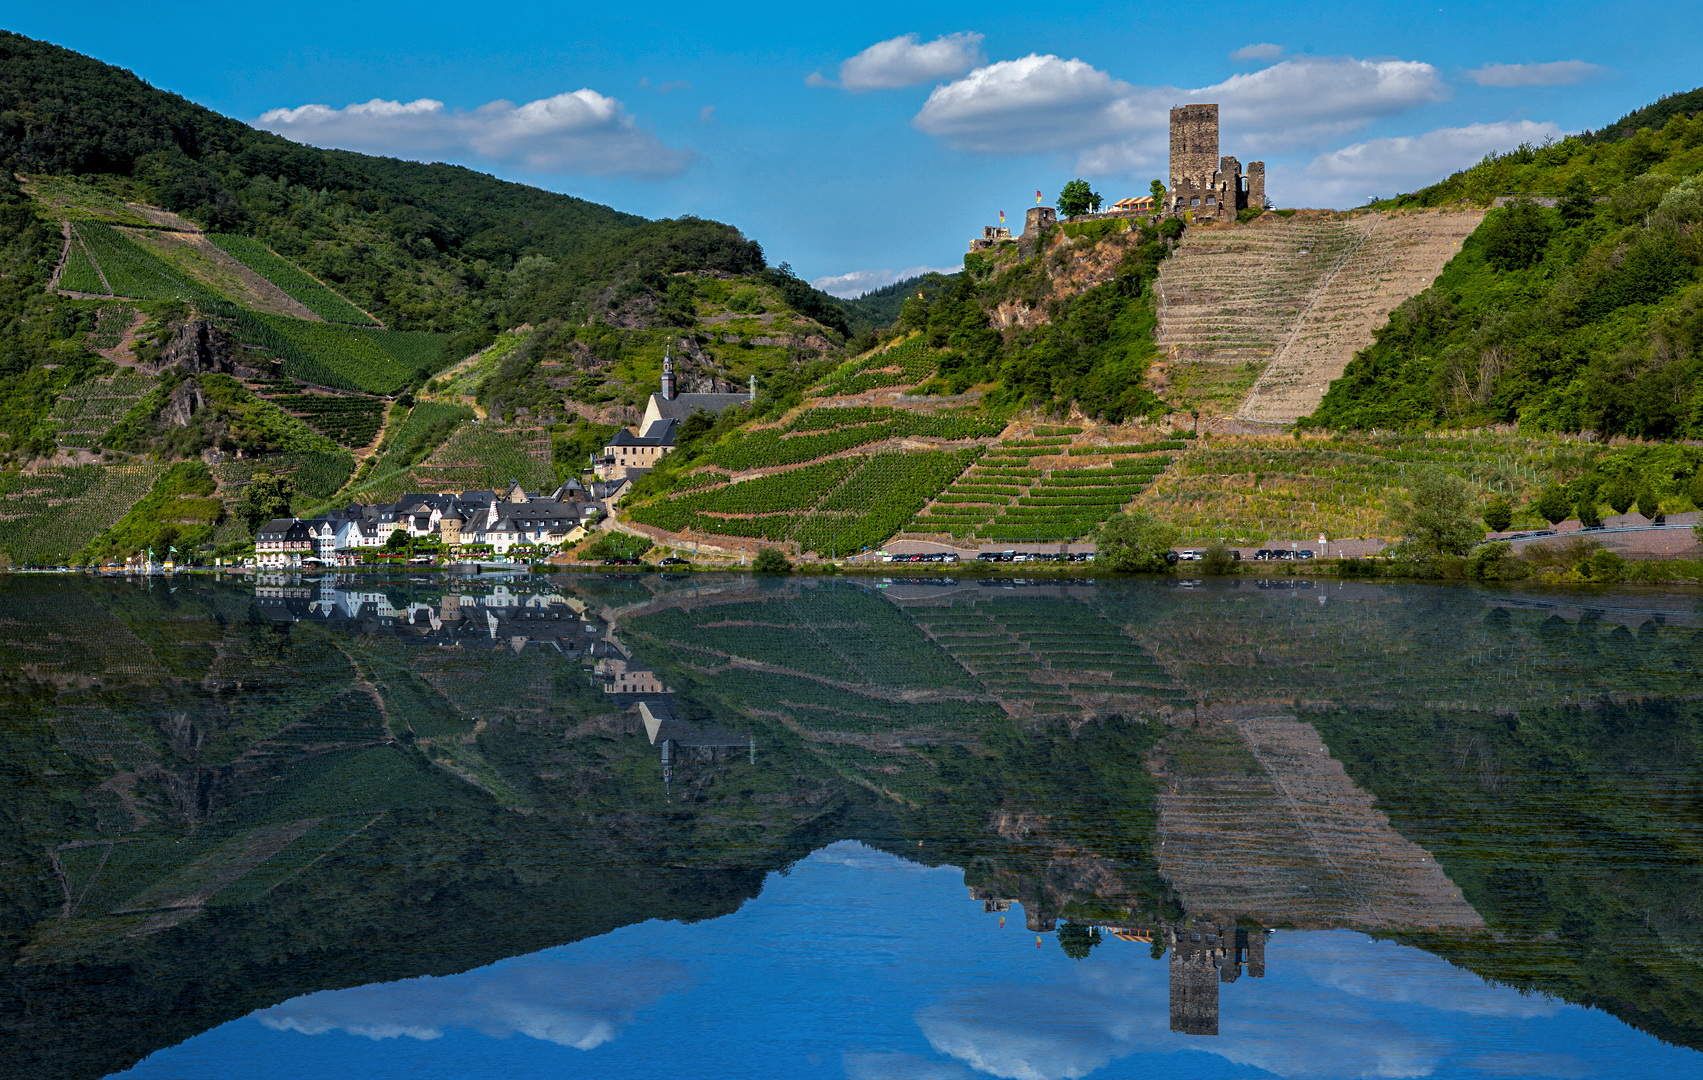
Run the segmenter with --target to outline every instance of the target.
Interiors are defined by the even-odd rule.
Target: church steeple
[[[665,358],[663,363],[661,381],[661,395],[664,400],[674,400],[676,396],[674,369],[671,357],[671,342],[665,349]]]

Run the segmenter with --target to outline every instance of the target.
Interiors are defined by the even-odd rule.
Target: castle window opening
[[[1212,196],[1207,196],[1205,200],[1205,205],[1212,206],[1216,204],[1216,199]]]
[[[1197,197],[1192,197],[1189,204],[1191,206],[1200,206],[1200,199]]]

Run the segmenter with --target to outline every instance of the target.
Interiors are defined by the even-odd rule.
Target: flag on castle
[[[1036,195],[1036,205],[1041,205],[1043,201],[1042,191],[1037,190]]]
[[[999,214],[999,222],[1001,226],[1005,225],[1006,221],[1006,216],[1004,211],[1000,209]]]

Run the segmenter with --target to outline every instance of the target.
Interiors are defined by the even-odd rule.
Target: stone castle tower
[[[1218,104],[1188,104],[1170,109],[1170,181],[1163,212],[1176,217],[1188,213],[1197,221],[1234,221],[1239,210],[1252,206],[1264,207],[1264,162],[1250,162],[1244,175],[1240,162],[1235,157],[1219,157]]]

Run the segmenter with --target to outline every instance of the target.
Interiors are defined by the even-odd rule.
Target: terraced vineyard
[[[342,488],[354,471],[355,463],[352,455],[345,453],[283,453],[255,459],[232,459],[214,464],[211,468],[225,498],[232,498],[260,471],[289,475],[297,491],[313,499],[327,499]]]
[[[221,249],[270,282],[315,313],[328,321],[363,326],[378,326],[378,322],[333,290],[257,240],[229,234],[210,234],[209,238]]]
[[[443,446],[412,471],[421,489],[430,491],[487,489],[500,491],[516,480],[528,490],[539,491],[553,490],[556,486],[551,444],[547,430],[540,428],[506,427],[491,423],[467,423],[463,422]]]
[[[386,403],[380,400],[367,397],[301,393],[279,393],[269,395],[268,400],[300,418],[312,428],[345,446],[356,448],[368,446],[376,436],[382,424]]]
[[[916,386],[932,376],[938,366],[938,356],[935,350],[928,348],[921,337],[914,337],[889,348],[843,365],[827,382],[813,390],[812,394],[820,397],[849,396],[884,387]]]
[[[35,473],[0,472],[0,548],[16,562],[58,562],[66,559],[124,516],[137,501],[147,494],[166,466],[153,464],[87,465],[48,468]]]
[[[814,408],[803,411],[786,428],[751,431],[719,443],[708,456],[711,463],[733,472],[803,463],[889,439],[905,437],[932,438],[951,441],[988,438],[1000,434],[1005,422],[967,413],[918,413],[894,408],[864,406],[845,408]]]
[[[1176,441],[1116,446],[1073,446],[1070,435],[1001,441],[908,524],[907,533],[946,534],[958,539],[1061,541],[1082,539],[1135,498],[1171,461],[1157,451],[1179,449],[1185,444]]]
[[[1406,487],[1408,472],[1421,465],[1437,465],[1463,476],[1475,485],[1511,494],[1518,516],[1551,476],[1550,459],[1559,450],[1572,458],[1602,452],[1600,446],[1550,438],[1468,434],[1427,436],[1348,436],[1280,442],[1256,437],[1217,436],[1209,445],[1193,448],[1138,498],[1138,504],[1148,506],[1183,530],[1183,543],[1225,542],[1252,545],[1273,538],[1307,538],[1322,532],[1331,538],[1391,536],[1389,497]],[[1538,526],[1539,521],[1517,516],[1516,526]]]
[[[90,379],[69,388],[56,400],[52,413],[56,426],[56,441],[62,448],[92,448],[98,446],[101,438],[153,385],[155,380],[126,368],[109,376]]]
[[[102,351],[114,349],[120,344],[126,331],[135,323],[138,312],[134,307],[122,304],[104,304],[98,309],[96,325],[88,339],[88,344],[91,348]]]
[[[99,292],[121,297],[146,300],[174,300],[195,302],[213,309],[230,306],[225,299],[178,272],[168,264],[132,241],[111,225],[102,222],[82,221],[72,224],[73,235],[80,240],[104,282],[104,288],[82,289],[67,284],[62,276],[60,288],[74,291]]]

